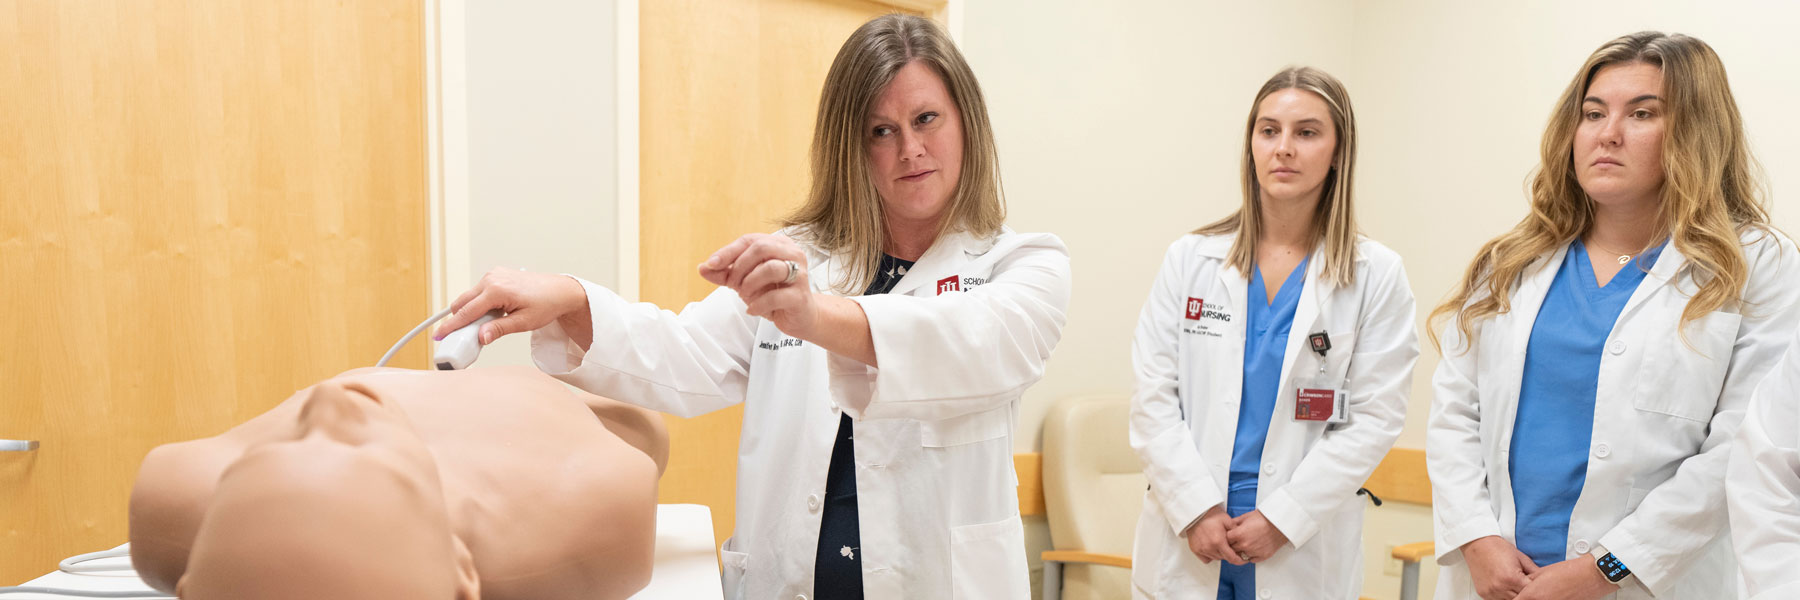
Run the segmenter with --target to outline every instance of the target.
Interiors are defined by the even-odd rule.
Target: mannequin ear
[[[456,592],[456,600],[480,600],[481,595],[479,581],[479,576],[474,564],[472,554],[460,538],[452,534],[457,573]]]

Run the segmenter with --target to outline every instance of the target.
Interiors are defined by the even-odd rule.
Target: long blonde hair
[[[1601,46],[1590,56],[1559,98],[1540,145],[1541,162],[1530,183],[1531,212],[1510,231],[1484,244],[1453,294],[1430,314],[1430,332],[1436,344],[1442,318],[1455,313],[1455,324],[1464,339],[1471,339],[1475,320],[1507,312],[1523,271],[1541,257],[1579,237],[1592,226],[1594,205],[1579,184],[1573,162],[1574,139],[1588,87],[1598,72],[1606,66],[1642,62],[1660,67],[1667,119],[1660,151],[1664,181],[1659,194],[1658,228],[1686,258],[1701,284],[1683,309],[1682,324],[1739,300],[1749,272],[1739,233],[1748,227],[1768,227],[1769,218],[1756,177],[1759,167],[1749,152],[1740,115],[1721,60],[1705,42],[1685,35],[1646,31],[1617,38]]]
[[[922,62],[941,76],[961,116],[963,143],[961,174],[938,235],[961,230],[985,237],[999,232],[1005,220],[996,145],[983,97],[972,70],[946,33],[933,22],[918,16],[891,14],[869,20],[847,39],[831,65],[821,94],[811,153],[811,190],[805,203],[782,224],[797,228],[801,237],[830,254],[848,256],[843,278],[830,284],[842,294],[859,293],[874,280],[888,238],[882,202],[870,176],[867,125],[871,106],[901,68],[914,61]]]
[[[1320,96],[1327,105],[1336,136],[1332,169],[1324,180],[1319,204],[1315,208],[1312,230],[1315,244],[1322,244],[1324,253],[1323,278],[1341,285],[1353,285],[1355,255],[1358,232],[1354,216],[1353,183],[1357,138],[1354,114],[1348,92],[1341,82],[1322,70],[1302,66],[1283,69],[1267,80],[1255,96],[1246,124],[1241,173],[1243,196],[1241,208],[1228,217],[1197,229],[1194,233],[1211,235],[1232,234],[1236,236],[1228,255],[1228,263],[1243,273],[1251,273],[1262,228],[1261,191],[1251,146],[1261,102],[1270,95],[1286,89],[1299,89]]]

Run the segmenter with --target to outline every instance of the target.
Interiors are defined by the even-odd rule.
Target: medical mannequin
[[[145,457],[130,506],[132,561],[150,586],[188,598],[487,599],[623,598],[647,585],[652,567],[657,479],[667,458],[667,437],[659,419],[646,411],[574,390],[532,369],[520,367],[438,372],[380,369],[355,369],[299,392],[269,411],[216,437],[161,446]]]

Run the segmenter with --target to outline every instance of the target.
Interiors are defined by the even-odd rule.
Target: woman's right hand
[[[1530,583],[1530,575],[1539,569],[1535,563],[1512,544],[1498,536],[1486,536],[1467,543],[1461,549],[1465,562],[1468,566],[1476,592],[1484,600],[1512,600]]]
[[[512,269],[496,268],[484,275],[474,287],[460,295],[451,306],[452,312],[433,333],[434,340],[438,340],[494,309],[502,311],[506,315],[483,324],[476,338],[485,346],[505,335],[536,330],[560,318],[569,336],[583,348],[587,348],[591,340],[591,322],[585,289],[573,277],[544,273],[535,273]]]
[[[1231,526],[1232,521],[1221,504],[1206,511],[1198,521],[1187,530],[1186,537],[1190,550],[1205,563],[1209,564],[1214,560],[1223,560],[1231,564],[1241,566],[1249,562],[1230,546],[1227,534]]]

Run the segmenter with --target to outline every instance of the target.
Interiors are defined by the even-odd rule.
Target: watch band
[[[1613,554],[1609,552],[1596,560],[1596,566],[1607,580],[1616,584],[1621,582],[1632,574],[1630,569]]]

